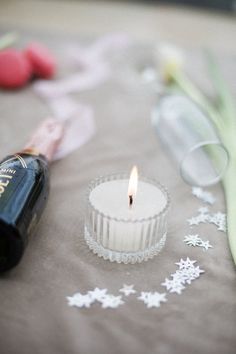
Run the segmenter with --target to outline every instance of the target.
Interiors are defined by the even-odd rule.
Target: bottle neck
[[[48,161],[51,161],[55,153],[63,135],[63,125],[62,123],[52,119],[47,119],[42,123],[34,133],[22,151],[22,153],[27,153],[33,155],[41,155],[45,156]]]

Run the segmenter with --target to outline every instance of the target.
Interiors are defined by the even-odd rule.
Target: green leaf
[[[215,88],[217,93],[219,102],[217,106],[220,111],[221,114],[226,124],[227,122],[232,123],[236,118],[236,108],[234,104],[234,100],[229,88],[220,71],[219,67],[214,58],[212,54],[209,50],[206,50],[206,54],[208,65],[210,75]]]

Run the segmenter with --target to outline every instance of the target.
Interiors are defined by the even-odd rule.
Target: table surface
[[[191,189],[182,180],[160,144],[150,124],[150,111],[156,101],[156,94],[140,84],[137,78],[130,81],[122,75],[116,75],[96,89],[75,95],[75,99],[91,104],[94,108],[97,131],[95,137],[88,143],[65,159],[54,164],[51,170],[51,191],[48,206],[19,266],[0,278],[0,354],[65,353],[128,354],[197,354],[234,354],[236,345],[235,333],[236,323],[236,276],[225,234],[216,230],[213,225],[202,225],[191,230],[185,220],[195,214],[202,203],[191,195]],[[222,60],[226,76],[234,85],[235,71],[235,42],[236,28],[234,19],[229,16],[174,7],[97,2],[9,1],[1,1],[0,31],[13,28],[20,30],[25,42],[33,38],[45,41],[55,52],[73,39],[90,41],[108,32],[121,30],[126,32],[136,40],[149,45],[155,41],[168,40],[185,48],[191,59],[192,75],[204,83],[204,73],[200,71],[198,58],[201,48],[208,46],[214,49]],[[168,187],[172,201],[172,209],[169,220],[169,232],[166,246],[161,254],[150,261],[135,266],[119,265],[102,260],[89,251],[83,237],[85,194],[89,181],[98,175],[127,171],[134,163],[138,163],[141,172],[160,181]],[[77,291],[85,292],[95,287],[108,288],[109,292],[117,294],[123,283],[134,284],[137,291],[164,291],[161,282],[176,270],[175,262],[187,256],[196,260],[205,271],[201,278],[186,288],[182,295],[168,294],[168,301],[158,309],[148,309],[133,296],[129,297],[124,305],[116,310],[103,310],[96,304],[90,309],[79,310],[67,306],[66,297]],[[35,96],[30,85],[20,92],[0,92],[1,146],[1,156],[18,149],[23,145],[29,134],[49,111],[47,105]],[[183,243],[183,236],[189,232],[198,233],[213,245],[213,249],[205,253],[199,248],[189,247]],[[218,199],[211,211],[225,211],[222,189],[219,185],[210,189]]]
[[[135,38],[141,40],[150,41],[162,39],[173,41],[179,44],[192,45],[193,47],[206,46],[213,48],[218,48],[231,53],[236,51],[235,40],[235,16],[232,16],[218,12],[198,10],[180,6],[150,5],[123,2],[95,1],[54,1],[50,0],[44,1],[37,0],[31,1],[23,0],[19,1],[15,0],[1,0],[0,24],[30,30],[35,29],[51,31],[57,31],[57,33],[78,34],[82,36],[97,36],[108,32],[121,30],[127,32]]]

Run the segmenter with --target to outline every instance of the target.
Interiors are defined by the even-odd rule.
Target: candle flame
[[[138,180],[138,170],[136,166],[134,166],[131,171],[130,177],[129,181],[128,190],[129,206],[132,207],[134,199],[135,196],[137,192]]]

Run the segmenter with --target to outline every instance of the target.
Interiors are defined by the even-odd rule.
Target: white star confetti
[[[185,288],[185,287],[184,285],[180,283],[176,283],[169,291],[171,292],[169,293],[176,293],[180,295]]]
[[[66,297],[68,301],[68,306],[76,306],[77,302],[76,297],[74,296],[70,296],[72,297],[68,296]]]
[[[219,212],[210,214],[205,211],[204,213],[199,210],[203,208],[201,208],[197,211],[201,212],[198,215],[194,216],[187,220],[190,226],[193,226],[198,225],[201,223],[211,223],[215,225],[219,231],[227,232],[226,231],[226,214],[224,213]]]
[[[168,291],[172,293],[174,292],[180,294],[185,287],[183,286],[184,282],[182,278],[178,277],[175,276],[175,273],[171,275],[174,278],[172,279],[166,279],[165,282],[160,285],[165,286]]]
[[[160,285],[164,286],[169,293],[175,293],[180,295],[186,287],[186,284],[191,284],[192,281],[200,277],[200,275],[205,272],[199,266],[195,266],[196,261],[187,257],[185,260],[181,258],[179,262],[177,262],[178,268],[175,273],[171,274],[171,279],[166,278],[164,282]],[[107,293],[107,289],[101,289],[97,287],[92,290],[88,291],[87,294],[76,293],[72,296],[67,296],[68,306],[71,306],[79,308],[90,308],[91,304],[98,302],[103,309],[116,309],[125,303],[121,295],[117,296]],[[137,298],[145,304],[147,308],[159,308],[163,302],[167,302],[166,293],[152,292],[143,292],[143,290]],[[133,285],[123,284],[123,287],[118,290],[126,296],[137,293]],[[194,244],[199,242],[199,238],[201,240],[198,235],[187,235],[192,238],[186,238],[187,242],[192,241]],[[203,241],[203,246],[206,250],[211,246],[208,241]]]
[[[138,298],[138,300],[140,300],[144,302],[147,300],[149,293],[150,292],[141,292],[141,294]]]
[[[226,231],[226,214],[219,212],[209,215],[209,222],[215,224],[217,227],[219,231],[227,232]]]
[[[198,210],[200,214],[204,214],[209,213],[209,211],[208,207],[200,207]]]
[[[214,247],[209,243],[208,239],[207,241],[203,241],[202,239],[200,246],[201,248],[202,246],[205,250],[209,250],[207,249]]]
[[[184,261],[181,257],[181,260],[179,262],[175,263],[175,264],[179,266],[179,269],[185,269],[193,267],[196,262],[195,260],[190,260],[188,256],[187,259]]]
[[[166,287],[167,290],[170,290],[172,288],[173,284],[173,280],[171,280],[167,278],[166,278],[164,282],[160,284],[165,287]]]
[[[123,289],[122,287],[119,291],[123,293],[124,293],[125,296],[129,296],[130,294],[134,294],[137,292],[133,289],[134,287],[134,285],[129,285],[123,284]]]
[[[205,191],[203,191],[203,189],[199,187],[193,187],[192,190],[192,194],[202,201],[211,205],[214,204],[215,200],[215,198],[212,193]]]
[[[106,309],[107,308],[118,308],[120,305],[124,304],[124,301],[122,300],[122,296],[116,296],[108,294],[101,300],[102,306],[102,308]]]
[[[165,287],[170,293],[174,293],[181,294],[184,289],[186,284],[191,284],[191,282],[199,277],[205,271],[194,265],[197,262],[194,260],[190,260],[188,256],[186,260],[181,259],[180,261],[176,263],[179,267],[179,268],[175,273],[171,274],[172,279],[171,280],[167,278],[165,280],[161,285]]]
[[[166,295],[166,293],[153,292],[145,292],[147,293],[142,292],[140,297],[138,299],[144,302],[147,307],[147,308],[151,308],[156,307],[156,308],[161,306],[161,302],[167,302]]]
[[[187,219],[188,222],[190,226],[199,225],[201,223],[205,223],[209,221],[209,214],[203,213],[201,213],[189,219]]]
[[[195,278],[198,278],[201,274],[205,272],[205,271],[199,268],[199,266],[195,267],[194,266],[193,273],[195,276]]]
[[[89,308],[90,306],[94,301],[89,294],[84,295],[80,293],[76,293],[71,297],[67,297],[69,307],[70,306],[75,306],[80,308],[84,307]]]
[[[181,284],[191,284],[192,280],[196,279],[195,278],[195,275],[193,273],[193,268],[187,268],[189,269],[177,270],[173,275],[172,273],[173,280],[181,282]]]
[[[207,249],[214,247],[209,243],[208,239],[207,241],[202,240],[199,236],[198,234],[194,235],[189,235],[185,236],[184,240],[183,240],[187,245],[197,247],[195,246],[204,248],[204,250],[209,250]]]
[[[88,292],[89,295],[90,293],[91,298],[95,301],[101,302],[106,295],[107,293],[107,289],[100,289],[96,287],[94,290]]]
[[[189,235],[185,236],[184,241],[187,245],[192,246],[200,246],[202,240],[201,239],[198,234],[194,235]]]

